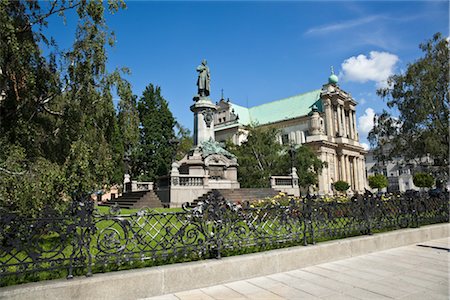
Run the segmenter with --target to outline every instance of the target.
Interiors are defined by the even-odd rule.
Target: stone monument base
[[[186,202],[191,202],[196,199],[214,189],[239,189],[240,185],[237,179],[237,170],[238,164],[235,156],[221,147],[220,144],[211,139],[198,145],[194,148],[181,160],[172,164],[169,183],[163,198],[168,198],[171,207],[179,207]]]

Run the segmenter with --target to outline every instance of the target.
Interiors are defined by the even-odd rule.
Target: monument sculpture
[[[240,187],[237,178],[237,168],[238,164],[235,156],[224,149],[214,138],[214,114],[218,107],[213,103],[209,97],[210,93],[210,72],[205,59],[196,69],[198,73],[197,83],[198,93],[194,98],[195,103],[190,108],[194,115],[194,147],[179,161],[173,163],[170,175],[170,182],[169,195],[171,207],[179,207],[185,202],[190,202],[213,189],[235,189]]]
[[[207,61],[204,59],[201,64],[197,67],[198,77],[197,82],[198,90],[198,94],[199,98],[202,97],[208,97],[210,94],[210,75],[209,68],[207,65]]]

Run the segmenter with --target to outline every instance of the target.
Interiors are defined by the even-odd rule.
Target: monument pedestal
[[[194,97],[195,103],[190,108],[194,115],[194,146],[195,146],[211,139],[215,140],[214,139],[214,114],[217,109],[216,105],[212,103],[209,97]]]

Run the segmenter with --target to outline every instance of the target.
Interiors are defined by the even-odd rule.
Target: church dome
[[[329,76],[328,81],[330,84],[337,84],[338,82],[338,77],[334,74],[333,74]]]

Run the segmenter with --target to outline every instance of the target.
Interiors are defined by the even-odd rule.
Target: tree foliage
[[[177,139],[177,145],[176,156],[175,158],[177,161],[182,159],[193,147],[194,141],[193,143],[193,138],[189,129],[184,127],[178,122],[176,122],[175,127],[177,131],[176,137]]]
[[[388,185],[388,181],[387,177],[381,174],[376,174],[368,177],[368,182],[369,186],[373,189],[377,189],[379,190],[387,187]]]
[[[111,1],[107,4],[97,1],[54,0],[46,2],[28,1],[0,1],[0,100],[0,142],[3,152],[10,155],[0,155],[0,205],[8,205],[30,212],[51,201],[58,203],[62,200],[94,190],[114,181],[114,173],[123,153],[118,120],[112,99],[112,90],[115,86],[121,101],[129,101],[130,90],[118,71],[107,72],[106,44],[113,45],[114,35],[107,27],[105,17],[107,11],[113,13],[126,6],[121,0]],[[72,13],[77,15],[78,19],[73,46],[66,50],[60,50],[53,39],[45,34],[48,18],[54,14],[63,15],[68,9],[75,9]],[[44,56],[42,47],[46,47],[48,55]],[[26,202],[27,206],[17,205]]]
[[[435,180],[433,176],[432,175],[427,173],[420,172],[415,174],[414,173],[413,180],[414,185],[420,188],[431,188],[434,184]]]
[[[294,162],[294,167],[296,167],[299,181],[299,186],[307,188],[318,184],[318,177],[321,172],[323,168],[327,166],[325,162],[321,161],[313,151],[312,149],[305,145],[297,147]],[[287,157],[285,157],[284,162],[287,162]]]
[[[381,115],[377,116],[374,128],[369,134],[369,139],[372,145],[376,146],[375,154],[379,160],[388,160],[394,157],[403,157],[408,160],[416,160],[420,163],[420,159],[429,155],[434,161],[435,174],[440,177],[448,178],[449,131],[449,66],[448,62],[449,54],[449,41],[438,32],[427,42],[420,44],[420,49],[424,52],[424,56],[413,63],[408,64],[407,70],[403,74],[393,75],[388,80],[388,87],[380,89],[377,94],[387,99],[387,106],[399,112],[398,119],[385,110]]]
[[[174,128],[175,124],[175,120],[168,107],[167,101],[162,97],[160,87],[149,84],[144,91],[142,96],[139,100],[137,106],[140,122],[140,140],[138,148],[134,154],[132,169],[132,176],[136,176],[141,180],[153,181],[160,176],[167,175],[176,150],[176,142]]]
[[[271,127],[256,127],[255,125],[248,128],[248,133],[247,140],[239,146],[228,145],[229,150],[236,155],[239,163],[238,174],[238,179],[242,187],[247,188],[266,187],[270,187],[270,177],[277,175],[286,175],[291,173],[291,168],[292,164],[289,150],[286,146],[279,144],[277,138],[280,133],[278,129]],[[325,164],[323,163],[311,149],[306,146],[298,146],[295,151],[295,155],[293,158],[294,167],[296,167],[299,178],[299,186],[306,187],[317,184],[318,175]]]

